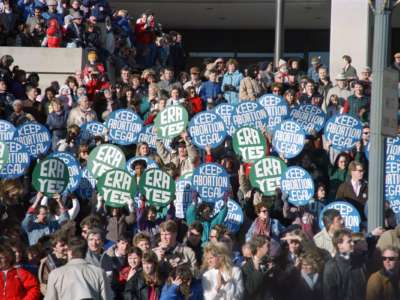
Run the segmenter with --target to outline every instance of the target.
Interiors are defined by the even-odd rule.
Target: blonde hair
[[[210,242],[204,247],[203,258],[202,271],[204,272],[208,270],[209,266],[207,260],[207,256],[212,255],[210,256],[218,257],[220,261],[220,268],[225,272],[231,275],[232,270],[233,266],[231,258],[231,254],[228,248],[224,243],[220,242]]]

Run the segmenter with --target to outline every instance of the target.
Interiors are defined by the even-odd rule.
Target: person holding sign
[[[54,232],[59,229],[61,224],[69,220],[69,216],[68,212],[64,207],[59,194],[55,195],[53,199],[56,201],[62,213],[59,219],[55,221],[49,221],[47,215],[48,217],[48,207],[44,206],[39,206],[40,201],[42,200],[43,194],[40,192],[38,192],[35,200],[32,206],[28,210],[22,223],[22,227],[28,236],[29,244],[34,245],[38,242],[41,237],[48,235]]]
[[[349,165],[349,168],[351,179],[341,184],[338,189],[336,195],[336,199],[344,199],[355,206],[359,212],[362,219],[364,222],[366,219],[364,212],[364,207],[367,201],[368,191],[368,186],[367,182],[363,180],[364,172],[364,168],[362,164],[353,160]]]
[[[180,175],[191,171],[194,169],[194,165],[198,160],[198,153],[196,149],[189,139],[188,133],[185,131],[180,134],[180,139],[179,139],[175,149],[171,153],[167,150],[161,140],[157,139],[156,144],[157,152],[161,158],[164,164],[172,163],[176,168],[180,170]]]
[[[227,203],[229,198],[227,193],[225,193],[224,198],[224,203],[222,207],[218,213],[214,216],[212,216],[213,210],[210,204],[204,202],[198,205],[198,195],[195,191],[193,194],[193,202],[188,208],[186,212],[186,221],[189,226],[193,224],[196,221],[200,221],[203,226],[203,231],[201,239],[204,244],[208,241],[210,232],[212,228],[216,225],[223,223],[227,215],[228,211]]]

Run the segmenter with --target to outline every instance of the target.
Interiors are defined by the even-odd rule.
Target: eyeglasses
[[[389,260],[390,261],[394,261],[398,260],[398,257],[382,257],[382,260],[385,261]]]

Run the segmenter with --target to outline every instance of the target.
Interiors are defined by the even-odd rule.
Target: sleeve
[[[68,211],[64,211],[61,215],[59,219],[57,221],[60,226],[61,226],[61,224],[69,220],[70,218],[69,219],[69,215]]]
[[[22,222],[22,227],[27,234],[33,230],[34,216],[32,212],[30,210],[32,209],[29,209],[25,216],[25,217]]]
[[[164,164],[167,164],[171,162],[171,155],[167,149],[166,149],[164,145],[161,141],[157,139],[156,142],[156,147],[158,155],[160,156]]]
[[[244,195],[252,189],[250,182],[248,178],[245,174],[239,174],[239,187],[243,193]]]
[[[323,273],[323,290],[324,298],[327,300],[337,300],[338,298],[337,292],[339,287],[338,288],[337,282],[336,273],[333,266],[333,262],[331,260],[331,263],[326,266]]]
[[[213,219],[212,219],[210,228],[212,228],[216,225],[218,224],[222,224],[224,221],[227,215],[228,209],[226,203],[223,207]]]
[[[134,285],[134,281],[132,280],[136,277],[131,277],[126,283],[125,288],[123,292],[123,299],[126,300],[133,300],[135,299],[135,295],[136,289]]]
[[[58,294],[57,296],[57,291],[55,287],[55,280],[56,274],[55,272],[51,272],[49,275],[47,286],[47,291],[44,300],[52,300],[59,299]]]
[[[103,270],[102,272],[101,283],[100,282],[101,294],[101,300],[105,300],[112,299],[112,292],[110,284],[108,280],[107,279],[106,274]]]
[[[207,275],[210,275],[206,272],[202,277],[202,283],[204,298],[206,300],[216,300],[221,299],[221,298],[215,287],[213,283]]]
[[[244,284],[244,288],[248,294],[254,294],[256,291],[260,290],[264,283],[264,277],[262,273],[252,268],[246,264],[243,268],[242,271]]]
[[[178,292],[179,286],[172,284],[165,284],[162,289],[160,300],[178,300]]]
[[[125,216],[125,219],[124,219],[126,223],[126,224],[130,225],[135,223],[136,219],[136,214],[134,210],[133,211],[128,214],[130,215]]]
[[[377,273],[373,273],[375,274],[372,274],[368,281],[367,286],[366,296],[366,300],[379,300],[384,298],[383,295],[382,291],[383,287],[380,283],[379,279],[379,275]]]
[[[188,156],[191,162],[194,163],[196,162],[198,157],[198,153],[195,147],[191,142],[187,142],[186,144],[186,148],[188,153]]]
[[[250,227],[245,236],[245,238],[246,242],[250,241],[253,236],[253,232],[255,227],[255,222],[254,220]]]
[[[69,219],[72,220],[74,220],[77,216],[79,214],[80,208],[80,204],[77,198],[73,198],[72,201],[72,208],[68,210]]]
[[[345,101],[344,99],[343,109],[343,113],[348,113],[350,109],[349,105],[349,101],[347,98]]]
[[[335,199],[344,199],[345,195],[344,190],[344,183],[340,184],[340,185],[336,193],[336,195]]]
[[[233,272],[235,288],[234,295],[233,293],[232,298],[236,296],[239,300],[240,299],[243,297],[244,293],[244,286],[242,274],[241,270],[239,268],[235,267]]]
[[[191,203],[186,212],[186,221],[189,226],[194,222],[196,221],[196,208],[197,208],[195,203]]]
[[[34,276],[29,272],[23,269],[18,269],[17,272],[21,272],[22,277],[23,281],[22,283],[26,292],[24,299],[25,300],[38,300],[41,296],[39,283],[35,276]],[[52,299],[56,299],[58,298],[54,298]]]

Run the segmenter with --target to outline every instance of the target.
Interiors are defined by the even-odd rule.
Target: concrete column
[[[370,55],[369,51],[370,45],[370,12],[367,0],[332,0],[331,10],[330,55],[330,64],[329,68],[331,77],[333,80],[336,74],[340,73],[344,65],[342,56],[346,54],[352,58],[352,65],[356,68],[358,76],[364,67],[370,65]]]

